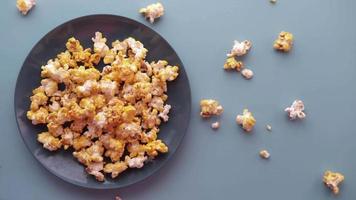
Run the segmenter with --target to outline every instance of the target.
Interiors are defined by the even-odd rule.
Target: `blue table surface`
[[[356,199],[355,121],[356,83],[356,25],[356,0],[297,0],[278,0],[274,6],[267,0],[226,0],[222,1],[162,0],[167,12],[158,23],[151,25],[138,13],[138,9],[155,1],[149,0],[69,0],[54,1],[37,0],[37,6],[26,16],[22,16],[15,7],[16,0],[2,0],[0,8],[0,136],[0,200],[18,199],[23,200],[60,200],[64,199],[87,200],[112,200],[118,194],[125,200],[136,199],[154,200],[175,199],[187,199],[302,200],[332,199],[349,200]],[[47,171],[31,156],[19,135],[14,116],[13,97],[17,75],[26,56],[37,41],[56,26],[73,18],[91,14],[113,14],[125,16],[147,24],[162,35],[175,49],[184,63],[190,80],[193,105],[190,127],[180,147],[172,160],[153,176],[138,184],[120,190],[94,190],[77,187],[59,179]],[[228,73],[221,68],[234,39],[241,40],[250,39],[253,43],[253,49],[243,60],[255,73],[255,77],[248,82],[235,72]],[[217,98],[225,108],[224,114],[220,117],[221,127],[217,132],[210,129],[211,120],[203,120],[198,116],[200,98]],[[341,194],[336,198],[322,184],[322,174],[327,169],[343,172],[346,178],[341,188]],[[291,123],[282,110],[298,97],[306,102],[307,118],[301,122]],[[235,116],[246,107],[253,111],[258,123],[252,135],[245,134],[234,122]],[[273,41],[281,30],[291,31],[296,38],[293,50],[288,54],[277,53],[272,48]],[[265,148],[271,152],[271,160],[261,160],[258,156],[258,151]],[[269,134],[264,127],[270,123],[274,130]]]

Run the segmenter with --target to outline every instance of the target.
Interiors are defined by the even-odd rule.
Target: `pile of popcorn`
[[[57,55],[57,57],[48,61],[47,65],[42,66],[41,77],[41,85],[32,92],[30,108],[26,115],[34,125],[45,124],[48,130],[38,134],[37,140],[48,150],[55,151],[60,149],[73,150],[73,155],[81,163],[86,166],[86,171],[100,181],[104,181],[104,173],[110,173],[113,179],[128,168],[142,168],[146,160],[155,158],[158,154],[168,152],[168,148],[161,140],[157,139],[160,123],[168,121],[168,114],[171,106],[165,103],[167,99],[167,82],[175,80],[178,75],[179,67],[170,65],[164,60],[148,63],[145,59],[147,51],[142,43],[132,38],[128,38],[122,41],[117,40],[112,43],[111,48],[106,44],[107,40],[99,31],[95,33],[93,50],[89,48],[85,49],[76,38],[70,38],[66,44],[66,50]],[[101,72],[95,68],[101,60],[106,65]],[[64,85],[65,89],[61,90],[59,85]]]

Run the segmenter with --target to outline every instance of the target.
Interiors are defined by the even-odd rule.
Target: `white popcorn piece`
[[[158,2],[158,3],[153,4],[146,6],[148,7],[142,8],[138,11],[143,14],[150,22],[151,23],[153,23],[155,19],[156,19],[164,15],[164,8],[162,4]]]
[[[166,122],[170,119],[169,118],[168,114],[171,108],[171,105],[168,104],[164,106],[164,109],[161,113],[160,112],[158,116],[163,119],[164,122]]]
[[[103,57],[105,56],[107,51],[109,51],[109,47],[106,44],[107,39],[103,37],[101,32],[96,32],[95,34],[95,38],[92,38],[92,40],[94,43],[94,52],[98,53]]]
[[[248,80],[253,78],[254,74],[254,72],[252,70],[245,68],[241,71],[241,74],[244,78]]]
[[[24,15],[26,15],[36,4],[35,0],[17,0],[17,1],[16,5],[19,11]]]
[[[144,162],[147,160],[147,156],[140,156],[132,158],[131,158],[128,156],[126,156],[125,159],[125,161],[130,168],[142,168],[144,166]]]
[[[306,116],[307,115],[303,112],[305,108],[302,100],[295,100],[289,108],[288,106],[285,110],[288,114],[289,118],[292,120],[299,118],[300,119],[304,119]]]
[[[272,126],[268,124],[267,126],[266,124],[266,129],[271,132],[272,130]]]
[[[214,129],[218,129],[220,127],[220,123],[219,122],[215,122],[211,124],[211,128]]]
[[[238,56],[242,56],[246,54],[250,49],[252,45],[251,42],[252,41],[246,40],[242,41],[244,42],[240,42],[236,40],[235,39],[234,44],[229,54],[226,55],[229,57]]]

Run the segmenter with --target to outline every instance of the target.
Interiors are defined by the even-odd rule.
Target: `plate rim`
[[[41,166],[47,170],[53,175],[63,181],[67,183],[85,188],[101,190],[112,189],[116,189],[123,188],[137,184],[146,180],[155,174],[166,165],[167,162],[172,159],[175,154],[177,150],[181,145],[190,126],[191,118],[192,103],[192,99],[190,83],[187,71],[185,69],[184,64],[176,51],[166,39],[156,31],[150,27],[140,22],[130,18],[124,16],[112,14],[92,14],[90,15],[86,15],[68,20],[56,26],[39,39],[32,47],[25,58],[17,74],[13,103],[14,107],[14,111],[15,117],[18,133],[21,137],[24,144],[29,152],[37,162],[41,164]],[[75,21],[87,18],[94,18],[96,17],[112,17],[119,18],[122,20],[130,21],[130,22],[143,27],[153,32],[154,34],[159,36],[172,50],[176,54],[179,61],[184,69],[186,76],[188,88],[188,114],[187,125],[184,130],[181,138],[177,146],[166,159],[162,161],[161,165],[154,169],[149,173],[134,181],[129,183],[119,185],[115,184],[103,184],[98,187],[96,185],[92,185],[84,184],[80,182],[70,179],[55,172],[55,170],[49,168],[36,157],[30,148],[25,139],[20,128],[18,119],[17,114],[16,100],[18,95],[17,89],[19,86],[19,76],[23,70],[25,62],[29,58],[30,54],[38,44],[39,44],[49,35],[64,25]]]

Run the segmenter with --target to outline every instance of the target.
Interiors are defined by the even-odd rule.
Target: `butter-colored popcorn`
[[[288,114],[289,118],[292,120],[299,118],[300,119],[304,119],[306,116],[307,115],[303,112],[305,108],[302,100],[295,100],[289,108],[288,106],[285,110]]]
[[[168,147],[161,141],[163,140],[157,140],[150,142],[146,144],[146,151],[147,155],[151,157],[152,158],[157,156],[158,154],[159,153],[157,152],[164,153],[168,152]]]
[[[144,166],[144,162],[147,160],[147,156],[139,156],[131,158],[132,157],[126,156],[125,159],[125,161],[129,168],[142,168]]]
[[[200,116],[205,118],[210,117],[213,115],[221,115],[223,112],[223,108],[219,103],[218,101],[211,99],[204,99],[200,101],[200,107],[201,109]]]
[[[246,79],[252,79],[254,75],[253,71],[249,69],[245,68],[241,71],[241,75]]]
[[[60,148],[61,148],[62,145],[59,139],[53,136],[48,132],[43,132],[37,135],[37,140],[44,145],[43,146],[43,147],[51,151],[54,151]]]
[[[39,124],[43,124],[46,123],[46,118],[47,120],[48,113],[47,109],[43,108],[45,107],[40,107],[38,110],[34,111],[28,111],[27,114],[27,118],[31,120],[33,122],[31,123],[35,125]]]
[[[111,177],[114,178],[115,178],[121,173],[127,169],[128,167],[126,163],[127,162],[121,161],[120,161],[113,163],[109,163],[104,166],[104,172],[107,173],[111,173]]]
[[[250,49],[252,45],[251,41],[247,40],[242,41],[244,42],[240,42],[236,40],[235,39],[234,44],[229,54],[226,55],[229,57],[238,56],[242,56],[246,54]]]
[[[237,115],[236,119],[236,123],[242,126],[243,129],[248,132],[252,131],[253,128],[256,122],[256,121],[251,112],[248,111],[248,109],[244,109],[242,115]]]
[[[236,57],[228,57],[225,62],[224,67],[224,69],[229,70],[233,69],[239,71],[244,68],[244,64],[240,61],[238,61],[234,58]]]
[[[31,104],[27,114],[28,119],[34,124],[46,124],[48,131],[38,134],[38,141],[43,144],[44,148],[54,151],[63,147],[66,151],[74,149],[73,156],[86,167],[86,172],[94,176],[99,181],[104,181],[105,177],[103,172],[108,173],[114,178],[124,171],[129,168],[144,168],[144,163],[148,158],[152,159],[160,153],[168,153],[168,148],[162,141],[157,139],[161,121],[168,121],[171,106],[167,104],[167,82],[176,80],[179,70],[178,66],[169,65],[167,61],[163,60],[148,62],[144,60],[148,51],[142,43],[132,38],[128,38],[122,41],[113,41],[111,50],[106,44],[106,39],[99,31],[93,39],[94,45],[94,50],[89,48],[85,49],[76,38],[69,38],[66,44],[67,49],[41,67],[41,86],[33,90],[33,94],[30,98]],[[101,72],[95,67],[101,61],[107,64]]]
[[[336,195],[338,194],[340,190],[339,185],[343,182],[345,178],[344,177],[341,173],[335,172],[333,172],[328,170],[324,172],[323,180],[324,184]]]
[[[294,38],[293,34],[288,32],[283,31],[281,32],[280,32],[277,40],[275,40],[273,47],[277,50],[281,51],[286,52],[290,51],[293,45],[293,42]]]
[[[35,0],[17,0],[16,5],[19,11],[24,15],[26,15],[32,8],[36,4]]]
[[[143,14],[150,22],[151,23],[153,23],[155,19],[156,19],[164,15],[164,8],[162,4],[158,2],[147,6],[148,7],[142,8],[138,11]]]

